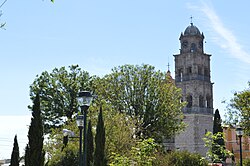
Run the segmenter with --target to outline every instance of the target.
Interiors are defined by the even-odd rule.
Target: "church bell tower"
[[[211,55],[204,53],[204,49],[203,45],[204,41],[204,37],[203,33],[200,33],[199,29],[191,23],[180,36],[179,40],[181,45],[180,52],[179,54],[174,55],[175,63],[175,80],[176,86],[182,89],[183,101],[187,102],[187,106],[183,109],[184,117],[184,121],[187,125],[187,129],[175,137],[175,148],[182,150],[187,150],[191,152],[196,152],[204,156],[205,156],[207,150],[208,149],[204,147],[204,143],[203,139],[207,131],[212,131],[213,125],[213,92],[212,88],[213,84],[210,79],[210,59]]]

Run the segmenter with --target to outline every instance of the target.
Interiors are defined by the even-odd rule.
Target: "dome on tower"
[[[185,29],[184,34],[185,35],[201,35],[200,31],[199,30],[196,26],[192,25],[194,24],[192,22],[191,25],[190,25]]]

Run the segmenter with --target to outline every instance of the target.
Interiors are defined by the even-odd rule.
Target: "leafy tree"
[[[32,110],[32,115],[31,122],[28,133],[28,138],[29,142],[28,143],[29,151],[29,155],[30,165],[32,166],[36,165],[37,166],[43,166],[44,164],[44,160],[43,141],[44,140],[43,133],[43,126],[41,114],[40,105],[40,99],[39,94],[37,94],[34,100],[34,102]]]
[[[112,109],[128,115],[132,118],[137,120],[136,135],[145,138],[154,138],[158,142],[162,141],[162,137],[170,137],[176,134],[184,127],[184,123],[182,121],[183,115],[181,110],[185,104],[181,102],[181,90],[176,87],[173,82],[167,81],[164,73],[155,70],[154,66],[146,65],[137,66],[131,65],[124,65],[112,69],[112,73],[105,76],[104,78],[95,80],[93,87],[95,89],[99,99],[102,99],[111,104]]]
[[[91,166],[93,163],[94,146],[93,137],[92,126],[91,121],[90,119],[88,124],[87,139],[87,166]]]
[[[153,162],[155,158],[154,155],[156,151],[156,146],[157,146],[152,138],[148,138],[150,139],[141,140],[137,142],[136,146],[131,148],[130,153],[122,155],[114,153],[113,152],[112,161],[110,165],[111,166],[128,166],[132,165],[143,166],[152,166]]]
[[[108,159],[115,153],[121,155],[127,154],[130,152],[131,148],[135,146],[137,139],[133,136],[135,136],[135,132],[134,130],[136,126],[136,121],[129,116],[125,114],[106,108],[105,109],[103,104],[103,111],[105,119],[105,134],[106,138],[105,147],[105,153]]]
[[[75,121],[71,121],[60,128],[52,129],[51,133],[48,136],[48,141],[46,141],[44,149],[45,149],[48,157],[48,166],[62,166],[60,165],[69,166],[67,165],[74,166],[78,166],[79,164],[79,139],[77,138],[69,138],[67,145],[68,146],[64,146],[63,141],[63,129],[67,129],[70,130],[75,133],[76,137],[79,135],[79,130],[77,126]],[[63,149],[62,151],[62,147],[64,147]]]
[[[225,145],[221,145],[217,142],[219,142],[223,139],[224,141],[224,136],[223,132],[218,132],[214,134],[211,132],[207,132],[205,136],[205,138],[203,138],[204,142],[205,142],[205,146],[208,147],[207,158],[208,158],[214,163],[223,163],[227,157],[231,157],[233,154],[225,148]]]
[[[10,166],[19,166],[19,148],[17,139],[17,135],[15,135],[14,139],[13,150],[11,156]]]
[[[250,120],[249,122],[250,116],[250,82],[248,82],[248,88],[242,91],[236,92],[235,92],[233,97],[228,105],[228,112],[226,118],[226,123],[235,124],[240,123],[242,127],[243,127],[246,135],[250,135]]]
[[[105,154],[108,164],[111,160],[112,153],[121,154],[121,155],[129,153],[132,147],[136,145],[136,140],[137,139],[133,138],[134,133],[135,123],[132,118],[111,109],[110,105],[102,104],[103,116],[105,119],[105,139],[106,137],[105,146]],[[64,147],[62,137],[63,139],[63,134],[62,130],[66,128],[74,132],[77,137],[79,134],[79,129],[78,129],[75,121],[72,121],[66,124],[65,124],[60,128],[52,129],[52,131],[49,135],[48,139],[45,144],[45,148],[48,158],[48,166],[56,166],[60,164],[66,158],[71,161],[78,157],[79,149],[79,139],[70,138],[66,147],[61,151],[63,145]],[[91,110],[97,110],[91,107],[88,114],[88,119],[91,119],[91,125],[93,122],[93,126],[96,126],[97,123],[98,113],[99,112]],[[70,155],[71,159],[66,154],[67,150],[69,154],[73,154],[75,155]],[[96,135],[95,130],[93,130],[93,134]],[[88,145],[89,148],[89,142]]]
[[[90,86],[91,78],[87,72],[83,71],[76,65],[69,66],[69,72],[65,67],[57,68],[53,69],[51,73],[44,71],[39,77],[38,75],[30,87],[30,96],[33,100],[39,91],[40,96],[42,115],[43,116],[45,133],[49,133],[53,127],[54,128],[59,127],[64,124],[66,120],[72,119],[74,113],[78,112],[78,108],[76,98],[77,94],[81,89],[82,87],[87,88],[84,90],[90,90]]]
[[[95,144],[96,146],[94,156],[94,166],[104,166],[106,165],[105,152],[105,129],[104,124],[102,111],[102,107],[100,107],[100,111],[98,117],[97,127],[96,129]]]

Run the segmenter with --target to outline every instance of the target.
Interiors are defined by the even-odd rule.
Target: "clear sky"
[[[5,30],[0,30],[0,77],[0,158],[10,158],[15,134],[17,134],[21,156],[27,140],[27,125],[29,125],[30,113],[26,106],[30,104],[29,95],[29,86],[34,80],[36,75],[46,70],[50,71],[56,67],[68,66],[74,64],[79,64],[82,69],[87,71],[91,74],[102,76],[109,73],[113,67],[125,64],[149,64],[155,66],[157,70],[166,71],[168,62],[172,73],[174,73],[173,54],[179,53],[180,44],[179,39],[180,35],[190,23],[190,16],[193,16],[193,22],[205,36],[205,53],[212,54],[211,61],[212,80],[214,84],[214,109],[218,108],[223,116],[225,107],[220,101],[228,100],[233,96],[233,92],[246,89],[250,74],[250,35],[249,30],[250,22],[249,11],[250,1],[209,0],[205,1],[195,0],[180,0],[176,1],[156,0],[99,0],[93,1],[77,0],[73,1],[55,0],[54,4],[47,0],[36,0],[20,1],[8,0],[1,8],[3,14],[0,22],[6,22]]]

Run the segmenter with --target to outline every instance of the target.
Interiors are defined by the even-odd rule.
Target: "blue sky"
[[[6,23],[6,30],[0,30],[0,46],[1,50],[0,61],[0,74],[1,78],[0,85],[0,126],[6,126],[0,129],[0,158],[10,158],[14,135],[18,133],[21,154],[26,143],[27,127],[30,117],[30,113],[26,106],[30,104],[29,95],[29,86],[34,80],[36,75],[46,70],[50,71],[56,67],[68,66],[74,64],[79,64],[81,68],[92,74],[101,76],[110,73],[111,68],[125,64],[149,64],[155,66],[157,70],[166,71],[169,60],[170,68],[174,74],[173,54],[179,53],[180,44],[179,39],[180,35],[190,23],[190,16],[193,15],[193,23],[205,34],[205,53],[212,54],[211,61],[212,80],[214,84],[214,109],[218,108],[223,116],[225,105],[221,104],[221,100],[229,100],[235,91],[243,90],[248,85],[250,69],[250,49],[249,44],[250,40],[249,25],[250,27],[249,9],[250,1],[230,1],[222,0],[218,1],[214,0],[206,1],[194,0],[190,1],[186,0],[171,1],[161,0],[123,0],[88,1],[78,0],[72,1],[56,0],[54,4],[47,0],[18,1],[8,0],[1,9],[3,14],[0,21]]]

